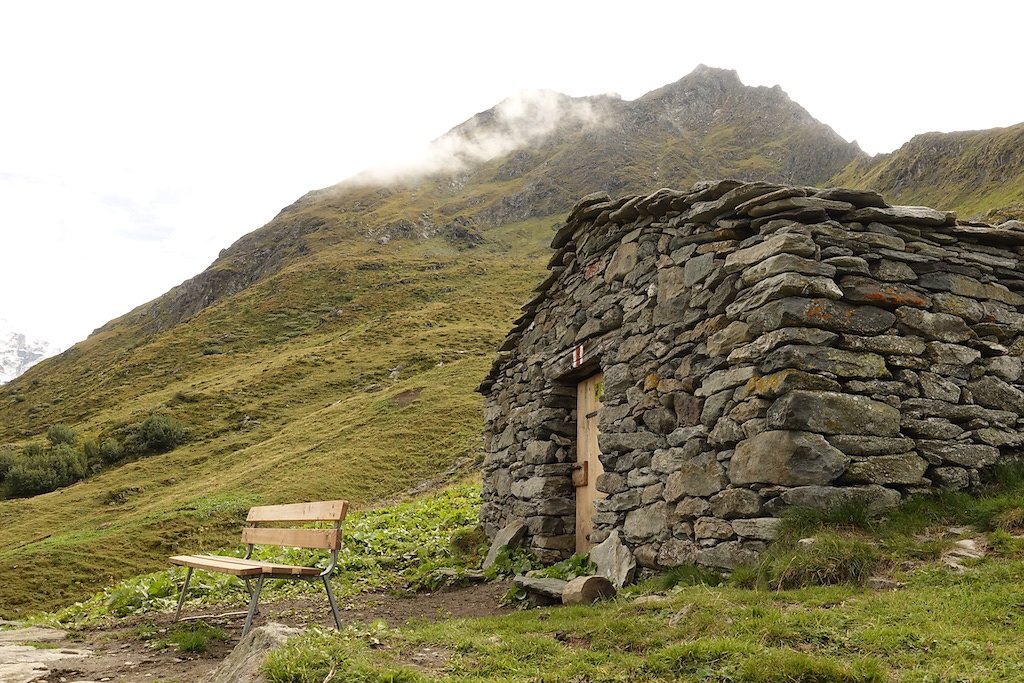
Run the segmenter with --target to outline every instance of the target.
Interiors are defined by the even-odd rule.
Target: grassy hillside
[[[479,455],[482,400],[472,392],[543,270],[552,229],[579,196],[602,188],[616,195],[686,185],[701,178],[730,176],[818,185],[866,157],[778,90],[743,86],[734,73],[705,68],[630,103],[611,98],[555,98],[557,122],[506,153],[388,181],[362,179],[306,194],[269,223],[228,247],[210,268],[162,296],[107,324],[88,339],[0,389],[0,452],[40,441],[49,426],[65,422],[86,438],[104,438],[155,413],[166,413],[186,425],[190,440],[172,452],[98,470],[74,486],[32,498],[0,502],[0,618],[63,604],[122,577],[163,567],[167,554],[233,543],[245,509],[256,503],[346,496],[360,508],[401,493]],[[441,149],[465,149],[531,123],[507,117],[500,105],[467,121],[437,142]]]
[[[1010,127],[987,130],[949,133],[929,133],[916,136],[897,151],[870,159],[857,159],[829,182],[836,185],[875,189],[894,202],[956,209],[963,218],[979,218],[995,222],[1009,218],[1024,218],[1024,123]]]
[[[465,471],[480,450],[481,401],[472,392],[544,264],[521,248],[514,260],[497,253],[472,255],[412,243],[383,255],[373,248],[358,258],[325,252],[311,262],[292,266],[168,331],[138,339],[123,330],[109,329],[3,391],[0,408],[7,424],[70,423],[87,436],[161,409],[180,419],[190,429],[190,443],[171,452],[107,469],[73,486],[33,498],[0,501],[0,609],[6,617],[76,599],[115,579],[164,566],[169,553],[234,544],[246,510],[255,503],[345,497],[360,509],[438,475],[459,462]],[[508,226],[505,232],[548,230],[549,222]]]

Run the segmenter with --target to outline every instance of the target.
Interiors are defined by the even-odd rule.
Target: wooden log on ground
[[[571,580],[564,587],[561,598],[564,605],[590,604],[600,600],[614,597],[617,592],[615,587],[607,578],[600,576],[582,576]]]

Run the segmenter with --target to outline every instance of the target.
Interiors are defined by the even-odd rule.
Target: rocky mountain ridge
[[[473,247],[485,238],[489,229],[527,219],[564,213],[578,197],[600,187],[612,193],[638,192],[667,183],[693,182],[706,177],[731,177],[803,184],[819,184],[866,155],[796,104],[780,88],[746,87],[734,71],[701,66],[683,78],[629,102],[612,96],[573,97],[546,91],[522,93],[470,118],[433,142],[424,158],[406,169],[367,172],[331,187],[309,193],[281,211],[270,223],[236,241],[205,271],[128,314],[125,322],[137,322],[150,331],[166,329],[295,261],[314,255],[314,243],[367,240],[383,243],[395,239],[451,235]]]
[[[44,340],[30,338],[24,334],[13,330],[5,321],[0,320],[0,385],[9,382],[22,374],[34,365],[60,351]]]
[[[933,206],[956,207],[963,218],[982,219],[995,224],[1008,219],[1024,219],[1024,122],[1010,127],[947,133],[930,132],[916,136],[896,151],[871,158],[854,160],[847,169],[833,179],[835,184],[870,188],[900,202]]]
[[[484,415],[480,398],[472,393],[544,271],[552,235],[578,197],[602,189],[614,196],[642,194],[707,178],[767,179],[784,185],[836,185],[832,176],[872,161],[774,88],[746,88],[732,72],[702,68],[677,82],[629,103],[613,97],[575,98],[538,93],[519,96],[475,117],[440,142],[425,166],[360,177],[304,195],[267,224],[227,248],[208,270],[117,320],[0,389],[0,449],[40,442],[49,425],[63,423],[99,443],[154,414],[168,414],[187,426],[189,441],[170,453],[99,471],[73,486],[30,498],[0,502],[0,575],[13,578],[0,586],[0,606],[16,612],[79,599],[115,578],[165,568],[167,554],[236,543],[238,519],[251,504],[343,497],[365,507],[477,461]],[[61,571],[22,573],[27,563]],[[940,199],[938,209],[962,208]]]

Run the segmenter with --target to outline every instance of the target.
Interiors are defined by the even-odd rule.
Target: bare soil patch
[[[174,625],[173,614],[156,614],[124,619],[112,624],[71,633],[68,641],[77,649],[92,650],[92,657],[63,660],[37,682],[80,681],[109,681],[121,683],[149,683],[153,681],[193,683],[212,670],[230,653],[239,640],[245,617],[234,608],[182,611],[183,619],[202,618],[206,623],[224,630],[228,637],[226,641],[211,640],[208,651],[203,653],[180,652],[172,646],[155,649],[151,643],[161,640]],[[388,594],[364,594],[339,603],[343,625],[382,621],[392,628],[412,620],[432,621],[453,618],[477,618],[508,613],[511,609],[499,606],[498,601],[509,585],[503,582],[494,582],[433,592],[406,595]],[[335,625],[325,599],[309,598],[262,604],[255,625],[275,621],[302,628],[315,624],[331,629]],[[425,648],[412,654],[410,664],[425,670],[436,670],[446,658],[446,653]],[[147,641],[140,636],[140,630],[157,630],[156,638]]]

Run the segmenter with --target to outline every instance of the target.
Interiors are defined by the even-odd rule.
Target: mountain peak
[[[29,338],[25,334],[12,330],[6,321],[0,320],[0,385],[7,383],[22,374],[35,364],[44,359],[60,351],[55,348],[46,341]]]

